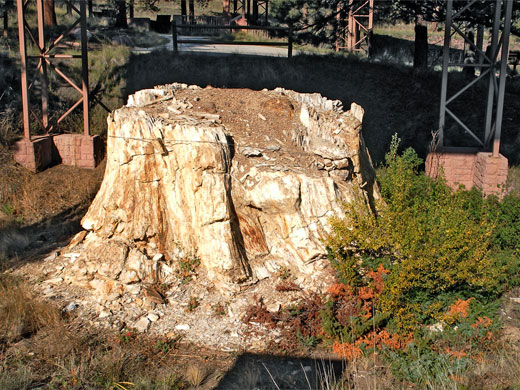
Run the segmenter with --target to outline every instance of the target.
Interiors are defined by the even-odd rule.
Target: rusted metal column
[[[46,133],[48,132],[49,123],[48,118],[48,89],[47,68],[47,64],[44,57],[45,49],[44,14],[43,7],[44,7],[43,2],[45,0],[36,0],[37,6],[38,37],[38,42],[40,54],[39,67],[40,80],[41,84],[42,118],[42,124]]]
[[[370,0],[369,3],[369,13],[368,30],[371,31],[373,30],[373,23],[374,5],[374,0]]]
[[[486,146],[489,146],[490,139],[492,135],[493,110],[497,91],[495,88],[496,78],[496,62],[498,46],[498,40],[501,17],[502,0],[495,0],[494,10],[495,14],[491,38],[490,67],[491,67],[490,71],[488,87],[488,93],[485,126],[485,134],[484,138]]]
[[[80,0],[80,14],[81,36],[82,67],[82,84],[83,106],[84,136],[90,136],[89,111],[89,89],[88,66],[88,53],[87,30],[87,20],[86,13],[87,7],[86,0]]]
[[[337,28],[336,40],[335,45],[335,51],[338,53],[342,45],[341,43],[343,39],[343,32],[341,29],[341,8],[343,5],[342,1],[339,1],[337,5],[336,12],[337,12],[336,16]]]
[[[349,0],[348,21],[348,28],[347,47],[348,51],[352,51],[354,47],[355,43],[353,36],[353,31],[355,28],[355,22],[353,14],[353,0]]]
[[[484,27],[481,23],[477,25],[477,30],[476,45],[478,49],[482,52],[484,52],[483,46],[484,36]],[[482,64],[484,59],[482,55],[477,50],[477,63]],[[483,68],[477,68],[481,73],[482,69]]]
[[[453,0],[448,0],[447,5],[444,42],[443,51],[443,66],[442,70],[441,93],[440,114],[438,134],[438,147],[442,147],[444,144],[444,131],[446,115],[447,88],[448,80],[448,69],[450,53],[451,28],[452,24],[452,18]]]
[[[24,26],[25,22],[24,13],[24,0],[17,0],[17,13],[18,25],[19,47],[20,56],[21,74],[21,87],[22,97],[23,115],[24,137],[30,141],[30,132],[29,111],[30,109],[28,95],[27,66],[27,57],[25,35],[25,30]]]
[[[505,91],[505,87],[508,63],[510,30],[511,26],[512,10],[513,1],[505,1],[505,13],[503,30],[502,35],[502,46],[499,83],[498,92],[498,98],[496,116],[496,125],[493,146],[493,156],[498,158],[499,154],[500,142],[503,114],[503,110]]]

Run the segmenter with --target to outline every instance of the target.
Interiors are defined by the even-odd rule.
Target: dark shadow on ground
[[[67,244],[73,236],[81,230],[80,222],[87,210],[86,206],[72,207],[40,222],[30,225],[21,227],[13,224],[0,228],[0,252],[2,264],[0,264],[0,270],[4,267],[19,267],[28,262],[37,260],[44,255],[49,253],[58,248]]]
[[[353,56],[297,56],[292,59],[261,57],[252,58],[235,55],[224,56],[182,53],[176,56],[166,51],[158,51],[147,54],[133,56],[129,62],[126,75],[126,93],[129,94],[141,89],[174,82],[228,88],[272,89],[278,87],[309,93],[317,92],[331,99],[340,99],[347,110],[354,101],[366,109],[363,124],[363,135],[375,165],[383,161],[393,134],[398,133],[405,147],[413,147],[421,157],[425,157],[434,131],[438,128],[441,76],[439,72],[414,72],[412,68],[385,63],[372,63]],[[520,85],[509,84],[507,93],[502,138],[502,152],[513,163],[520,163],[520,157],[515,151],[515,145],[520,143],[516,123],[520,123]],[[476,128],[482,127],[485,103],[487,80],[462,95],[462,99],[449,106],[457,113],[464,113],[467,124]],[[472,138],[455,129],[454,123],[448,123],[449,133],[445,139],[454,146],[476,146]],[[449,89],[452,94],[464,85],[464,74],[452,74]]]
[[[276,389],[309,390],[322,388],[321,384],[328,380],[333,383],[337,380],[339,381],[345,368],[342,360],[319,359],[303,357],[285,357],[248,353],[244,353],[237,358],[234,365],[225,375],[216,388],[220,390],[245,390],[252,389],[259,390]]]

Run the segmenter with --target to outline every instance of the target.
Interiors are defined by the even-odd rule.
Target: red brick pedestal
[[[53,137],[53,139],[57,154],[57,158],[63,165],[76,166],[83,168],[94,168],[98,165],[102,158],[102,141],[99,136],[87,136],[79,134],[62,134]]]
[[[36,172],[41,170],[52,164],[52,136],[43,136],[39,137],[34,137],[31,141],[25,138],[15,143],[14,158],[16,162],[30,170]]]
[[[428,154],[426,161],[426,174],[432,177],[437,177],[440,173],[446,178],[448,185],[454,189],[458,188],[462,184],[465,188],[470,189],[474,186],[482,190],[485,195],[495,194],[500,195],[506,183],[508,170],[508,160],[502,155],[495,157],[489,152],[479,152],[459,150],[460,151],[442,151]]]
[[[39,171],[53,164],[61,164],[93,169],[100,163],[103,157],[103,143],[99,136],[87,136],[80,134],[60,134],[62,135],[35,137],[31,140],[24,138],[16,143],[14,157],[15,161],[34,172]]]

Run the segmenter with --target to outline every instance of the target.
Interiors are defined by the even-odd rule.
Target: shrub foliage
[[[360,287],[369,282],[366,276],[381,263],[388,270],[376,309],[389,319],[390,328],[402,334],[415,330],[418,325],[434,323],[442,319],[447,309],[458,299],[474,298],[483,303],[496,299],[516,279],[511,277],[518,274],[518,259],[520,219],[520,199],[510,194],[500,201],[495,197],[484,198],[478,190],[467,191],[463,188],[453,192],[442,179],[433,180],[418,171],[422,162],[411,148],[398,154],[399,140],[394,136],[385,164],[379,171],[379,183],[384,201],[377,205],[377,213],[373,213],[366,205],[358,203],[346,205],[345,218],[332,220],[333,231],[327,242],[334,265],[338,272],[339,280],[349,286]]]

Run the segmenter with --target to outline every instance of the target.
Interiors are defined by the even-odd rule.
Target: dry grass
[[[467,376],[464,381],[467,383],[467,389],[483,389],[487,388],[502,389],[520,389],[520,351],[516,348],[512,348],[511,344],[503,344],[501,345],[496,345],[493,352],[483,357],[482,359]]]
[[[520,194],[520,166],[513,166],[509,168],[507,186],[507,188],[513,192],[518,193]]]
[[[196,388],[202,385],[202,384],[207,377],[207,372],[206,368],[199,364],[193,363],[186,368],[184,375],[185,380],[192,386]]]
[[[11,342],[27,336],[33,334],[44,326],[56,327],[60,322],[60,315],[56,309],[35,298],[25,284],[20,280],[5,274],[0,274],[0,341],[4,340]]]
[[[86,170],[74,167],[58,166],[52,168],[38,174],[34,174],[17,165],[13,161],[6,158],[0,166],[0,180],[3,184],[0,188],[0,214],[5,219],[10,219],[21,225],[33,224],[55,216],[71,208],[83,208],[89,205],[96,193],[102,180],[104,169],[104,164],[93,170]]]
[[[36,298],[24,280],[0,273],[0,389],[4,390],[33,388],[66,389],[116,389],[118,384],[132,383],[131,389],[147,389],[172,390],[185,388],[175,371],[175,357],[154,350],[156,340],[144,338],[125,342],[112,333],[96,331],[85,326],[84,322],[64,315],[56,306]],[[194,383],[202,383],[205,377],[192,376]]]

